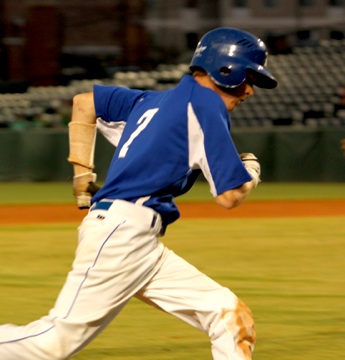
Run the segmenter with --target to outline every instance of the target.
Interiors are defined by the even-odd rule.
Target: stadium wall
[[[233,129],[233,138],[239,152],[253,152],[259,157],[262,167],[262,180],[270,182],[345,182],[345,159],[340,149],[340,139],[345,138],[345,129],[319,128],[302,128],[277,127],[268,129],[259,128]],[[5,129],[0,131],[0,181],[69,181],[72,177],[72,166],[67,162],[68,152],[68,136],[67,129],[58,130],[44,129],[38,129],[19,131]],[[111,160],[114,148],[99,134],[97,141],[95,157],[96,161],[96,170],[100,181],[105,179],[107,168]]]

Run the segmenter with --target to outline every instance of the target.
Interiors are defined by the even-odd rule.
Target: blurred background
[[[270,53],[268,68],[279,81],[278,89],[271,91],[256,89],[256,96],[231,114],[234,139],[239,150],[255,152],[261,159],[266,181],[345,181],[345,164],[339,144],[341,138],[345,138],[345,0],[124,0],[36,0],[0,0],[0,169],[0,181],[28,180],[32,181],[68,180],[71,170],[66,160],[68,150],[66,133],[71,111],[71,101],[75,94],[92,90],[93,83],[98,83],[153,90],[164,90],[175,85],[188,70],[188,64],[199,39],[206,31],[219,26],[238,27],[254,33],[266,42]],[[102,160],[98,164],[98,171],[102,179],[113,151],[99,136],[98,153],[102,154]]]

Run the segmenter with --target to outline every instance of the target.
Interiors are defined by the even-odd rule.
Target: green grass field
[[[163,239],[164,243],[220,283],[230,288],[252,308],[256,319],[258,337],[254,360],[308,360],[343,359],[345,352],[345,217],[321,218],[213,219],[181,219],[169,228],[167,234]],[[75,251],[77,224],[43,224],[39,225],[0,226],[0,246],[1,250],[0,273],[0,323],[10,322],[24,324],[46,314],[53,304],[68,271]],[[111,359],[134,360],[204,360],[211,359],[208,339],[205,335],[174,318],[147,306],[133,299],[116,320],[108,327],[104,333],[75,358],[81,360],[106,360]],[[250,199],[328,199],[345,198],[344,184],[262,184],[253,193]],[[70,184],[0,184],[2,206],[11,203],[72,202]],[[212,199],[203,184],[199,184],[184,200],[197,200]]]
[[[251,194],[248,201],[255,200],[282,200],[301,199],[305,200],[312,199],[345,199],[345,183],[272,183],[261,183]],[[0,201],[0,205],[11,204],[56,203],[74,203],[72,192],[71,182],[61,183],[22,183],[18,182],[0,183],[0,190],[1,194]],[[195,201],[206,200],[213,201],[206,183],[201,181],[196,183],[188,193],[177,199],[179,201]]]

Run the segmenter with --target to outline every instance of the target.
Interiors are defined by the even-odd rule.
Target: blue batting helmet
[[[267,61],[267,50],[264,42],[252,34],[242,30],[224,27],[215,29],[210,31],[203,36],[197,46],[190,64],[190,69],[193,71],[199,68],[204,70],[218,86],[226,88],[234,88],[240,86],[246,79],[249,73],[253,79],[253,84],[261,88],[271,89],[277,87],[277,81],[265,68]]]

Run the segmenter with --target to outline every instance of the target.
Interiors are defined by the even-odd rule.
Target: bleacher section
[[[281,125],[316,127],[330,127],[345,126],[345,40],[331,40],[322,42],[316,47],[296,47],[291,54],[270,56],[268,69],[278,78],[279,86],[273,91],[255,88],[256,96],[250,98],[246,104],[237,108],[232,114],[233,127],[269,127]],[[71,102],[74,95],[82,92],[91,91],[94,83],[125,86],[131,88],[162,90],[175,86],[182,76],[188,72],[188,64],[168,65],[161,64],[153,71],[117,71],[111,79],[79,80],[73,81],[67,86],[37,87],[29,87],[25,93],[7,94],[0,94],[0,127],[5,128],[23,129],[35,127],[48,127],[55,128],[64,127],[70,119],[71,107]]]

